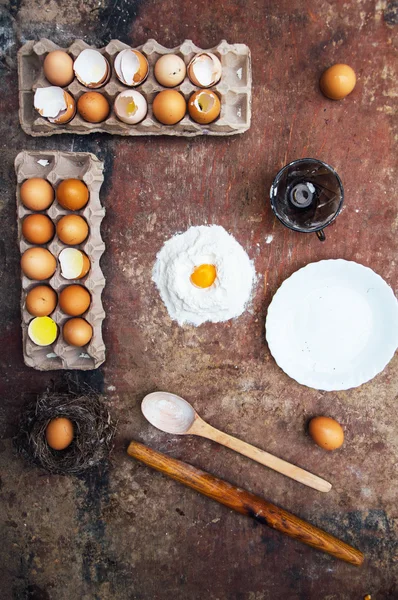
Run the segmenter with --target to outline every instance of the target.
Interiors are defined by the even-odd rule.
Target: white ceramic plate
[[[299,270],[284,282],[274,296],[268,310],[266,322],[266,337],[271,353],[280,367],[291,377],[300,383],[309,387],[329,391],[343,390],[356,387],[370,380],[383,370],[393,356],[398,346],[398,303],[392,290],[384,280],[372,270],[357,263],[338,259],[312,263]]]

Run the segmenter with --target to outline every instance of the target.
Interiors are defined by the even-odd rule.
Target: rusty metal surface
[[[277,368],[265,345],[263,329],[267,306],[280,283],[298,268],[316,259],[341,257],[370,266],[393,286],[397,286],[396,93],[397,2],[383,0],[358,2],[231,0],[195,4],[169,0],[42,2],[38,0],[1,1],[0,7],[1,78],[0,83],[0,275],[1,512],[0,585],[2,599],[199,600],[360,600],[368,593],[375,600],[397,599],[397,457],[396,400],[398,392],[398,357],[370,383],[349,392],[325,393],[301,387]],[[104,297],[107,361],[99,371],[79,376],[107,394],[119,423],[117,445],[109,471],[79,479],[51,477],[31,469],[13,456],[11,440],[17,426],[19,408],[32,395],[63,376],[61,372],[39,373],[23,365],[19,313],[20,279],[16,239],[14,157],[23,148],[91,151],[105,161],[106,176],[101,199],[108,211],[101,230],[108,249],[101,264],[108,281]],[[63,136],[58,139],[31,139],[18,126],[16,51],[23,40],[44,36],[64,45],[79,37],[100,45],[115,37],[137,45],[152,36],[171,48],[187,37],[206,48],[222,39],[249,44],[253,59],[253,118],[250,132],[231,139],[124,139],[105,135]],[[150,278],[156,253],[167,238],[190,225],[207,223],[221,224],[239,240],[254,260],[260,277],[251,309],[235,322],[181,328],[170,321]],[[133,437],[259,494],[362,549],[368,559],[362,569],[353,568],[257,525],[127,459],[124,448]],[[286,161],[312,155],[333,165],[341,176],[347,193],[345,207],[321,245],[315,237],[292,233],[275,221],[266,198],[274,174]],[[317,493],[202,439],[169,437],[151,428],[140,415],[139,404],[145,392],[161,388],[184,395],[210,423],[331,480],[335,486],[327,496]],[[353,65],[360,79],[352,96],[337,104],[322,97],[316,84],[323,69],[336,61]],[[306,420],[314,414],[330,414],[346,428],[346,441],[342,450],[330,455],[313,445],[304,432]]]

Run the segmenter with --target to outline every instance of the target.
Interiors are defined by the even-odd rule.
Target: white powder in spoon
[[[240,316],[250,298],[255,276],[254,265],[240,244],[220,225],[190,227],[185,233],[176,235],[167,241],[158,254],[153,270],[153,280],[157,284],[162,299],[166,306],[170,316],[180,324],[189,323],[197,326],[207,321],[214,322],[224,321]],[[194,286],[190,279],[194,269],[202,265],[214,265],[216,269],[216,279],[210,287],[202,288]]]

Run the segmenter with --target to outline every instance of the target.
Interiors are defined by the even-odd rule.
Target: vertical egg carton
[[[111,76],[107,84],[96,90],[107,98],[111,106],[110,116],[102,123],[89,123],[83,120],[78,113],[67,125],[57,125],[40,116],[34,108],[34,93],[37,88],[46,87],[50,85],[43,73],[43,61],[48,52],[59,49],[66,50],[74,59],[85,49],[93,47],[78,39],[69,48],[61,48],[48,39],[42,39],[38,42],[28,41],[18,52],[19,91],[20,101],[20,120],[23,131],[34,136],[45,136],[64,133],[88,134],[98,132],[129,136],[160,135],[187,136],[206,135],[226,136],[243,133],[249,129],[251,120],[251,87],[252,79],[250,50],[245,44],[230,44],[223,39],[217,46],[207,49],[201,49],[190,40],[186,40],[180,45],[171,49],[164,47],[155,40],[150,39],[144,44],[135,48],[142,52],[149,62],[149,74],[144,83],[133,88],[143,94],[148,104],[148,114],[140,124],[132,125],[121,122],[116,116],[113,108],[114,100],[119,93],[132,88],[123,85],[116,76],[114,68],[114,61],[117,54],[130,46],[118,40],[111,40],[107,46],[98,49],[107,59],[111,67]],[[152,104],[157,93],[167,88],[160,85],[154,77],[154,67],[157,60],[164,54],[178,54],[188,66],[192,58],[200,52],[212,52],[220,59],[222,67],[221,80],[210,89],[219,95],[221,103],[220,117],[211,124],[201,125],[192,120],[188,114],[177,124],[170,126],[164,125],[157,121],[153,115]],[[173,89],[181,92],[187,102],[194,91],[200,90],[186,76],[183,82]],[[77,102],[80,96],[89,90],[78,82],[76,78],[65,88]]]
[[[89,202],[81,211],[68,211],[61,207],[55,199],[49,209],[40,212],[49,216],[55,225],[61,217],[67,214],[78,214],[85,218],[89,227],[89,237],[81,244],[73,247],[81,250],[89,256],[91,267],[87,275],[79,280],[67,280],[61,276],[58,256],[63,249],[68,247],[59,240],[56,234],[50,242],[42,246],[48,249],[57,259],[57,267],[55,273],[49,280],[37,281],[29,279],[22,272],[22,285],[21,308],[24,363],[39,370],[70,369],[88,370],[96,368],[105,361],[105,348],[102,336],[102,324],[105,314],[102,304],[101,295],[106,282],[100,266],[100,259],[105,249],[105,245],[101,237],[100,228],[101,222],[105,214],[105,210],[100,201],[99,194],[103,179],[103,164],[94,154],[51,151],[23,151],[16,156],[15,165],[17,180],[17,203],[18,239],[21,256],[25,250],[35,246],[25,240],[21,231],[22,221],[26,215],[33,213],[24,206],[20,199],[20,188],[24,180],[34,177],[40,177],[48,180],[55,190],[63,179],[73,178],[80,179],[86,184],[89,190]],[[28,335],[28,324],[34,317],[26,310],[25,301],[27,292],[36,285],[49,284],[56,292],[58,296],[62,289],[74,283],[82,285],[87,288],[91,295],[91,304],[87,312],[82,315],[93,327],[93,336],[87,346],[80,348],[68,345],[62,337],[62,326],[71,317],[62,312],[58,304],[51,316],[58,325],[58,337],[54,344],[44,347],[38,346],[31,341]],[[48,161],[48,165],[43,166],[38,163],[39,160]]]

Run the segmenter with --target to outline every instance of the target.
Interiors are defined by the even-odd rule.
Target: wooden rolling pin
[[[249,492],[238,488],[212,475],[181,461],[172,458],[153,450],[138,442],[132,441],[129,446],[127,452],[130,456],[167,475],[173,479],[234,510],[283,533],[304,543],[354,565],[359,566],[363,563],[364,557],[362,553],[351,546],[288,512]]]

